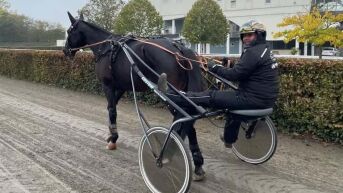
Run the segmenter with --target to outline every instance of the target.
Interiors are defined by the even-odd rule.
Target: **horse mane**
[[[82,20],[84,23],[91,27],[106,33],[111,34],[111,32],[110,32],[107,30],[106,30],[103,28],[99,26],[89,22]]]
[[[120,37],[122,37],[122,35],[115,34],[95,24],[85,21],[82,20],[86,25],[98,31],[102,31],[101,32],[108,35],[109,37],[110,35],[115,38]]]

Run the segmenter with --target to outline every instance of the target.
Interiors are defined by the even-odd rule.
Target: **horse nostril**
[[[67,56],[68,56],[68,51],[65,47],[63,50],[64,55]]]
[[[70,49],[64,48],[63,51],[64,55],[69,58],[73,58],[74,54],[72,50]]]

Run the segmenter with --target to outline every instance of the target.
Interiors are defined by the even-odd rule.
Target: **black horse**
[[[117,42],[123,40],[123,36],[115,35],[93,24],[83,21],[82,13],[79,19],[75,19],[68,11],[68,15],[71,22],[71,26],[68,30],[68,35],[64,50],[65,55],[69,57],[73,57],[79,48],[90,44],[90,48],[95,56],[96,63],[95,70],[97,77],[101,83],[108,102],[109,122],[109,127],[110,135],[108,139],[108,149],[115,149],[118,136],[116,121],[117,115],[116,105],[125,91],[132,90],[130,75],[130,64],[125,54],[120,48],[115,46],[112,42]],[[203,91],[205,87],[203,79],[199,65],[193,61],[191,65],[189,61],[181,60],[177,61],[174,55],[160,48],[150,44],[133,39],[127,38],[126,43],[140,58],[159,74],[166,73],[168,77],[168,81],[178,89],[186,91]],[[177,131],[183,137],[187,135],[189,142],[195,167],[195,178],[200,181],[204,176],[204,172],[202,168],[203,162],[203,158],[199,148],[195,130],[193,126],[195,122],[188,122],[181,125]],[[179,44],[167,39],[160,38],[158,39],[147,39],[146,41],[163,47],[174,53],[196,60],[197,58],[194,52]],[[147,78],[156,83],[158,78],[150,72],[137,60],[136,62],[139,68]],[[147,87],[136,74],[134,75],[134,82],[137,91],[146,91]],[[184,67],[189,68],[192,66],[192,70],[185,70]],[[174,119],[179,118],[179,114],[175,114]]]

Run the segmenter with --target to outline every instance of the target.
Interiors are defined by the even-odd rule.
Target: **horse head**
[[[68,57],[73,58],[78,50],[77,48],[81,47],[87,44],[82,32],[83,14],[81,13],[79,19],[75,19],[68,11],[69,20],[70,18],[71,25],[67,31],[67,36],[68,34],[66,41],[65,46],[63,50],[64,54]]]

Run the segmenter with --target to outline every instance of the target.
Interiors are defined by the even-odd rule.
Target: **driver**
[[[240,32],[240,37],[243,42],[243,52],[238,63],[231,68],[225,67],[218,65],[211,61],[208,62],[208,69],[222,77],[230,81],[239,81],[239,86],[238,90],[227,90],[223,91],[217,90],[210,90],[202,92],[187,92],[186,95],[188,97],[197,104],[203,106],[218,109],[240,110],[249,109],[261,109],[272,108],[277,98],[279,89],[277,63],[271,51],[266,43],[266,34],[265,25],[256,21],[252,20],[242,25]],[[233,143],[237,140],[238,133],[241,121],[227,117],[224,129],[224,132],[221,138],[227,148],[231,148]],[[188,102],[181,98],[180,96],[167,91],[167,83],[166,76],[161,76],[158,82],[159,89],[164,92],[175,102],[181,106],[189,106]]]

